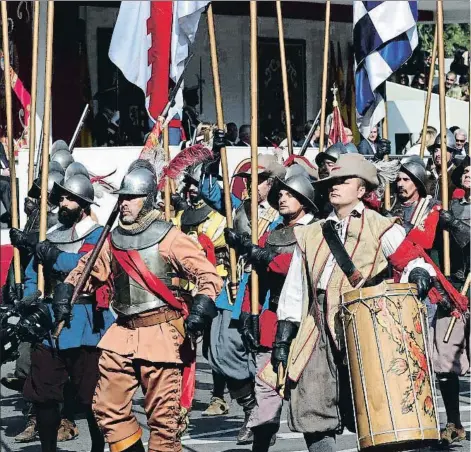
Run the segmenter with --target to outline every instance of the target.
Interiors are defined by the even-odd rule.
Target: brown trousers
[[[103,349],[99,364],[100,376],[96,389],[93,408],[98,424],[103,431],[106,440],[110,445],[110,451],[120,451],[128,447],[140,437],[140,427],[132,411],[132,398],[140,384],[144,394],[144,406],[150,431],[149,450],[163,452],[181,452],[182,448],[179,436],[180,418],[180,402],[182,379],[182,365],[167,363],[155,363],[139,359],[133,359]],[[125,441],[129,438],[130,445]]]

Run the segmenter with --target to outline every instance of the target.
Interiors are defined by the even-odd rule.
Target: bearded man
[[[252,244],[250,235],[237,233],[230,229],[226,234],[231,238],[229,243],[237,249],[240,254],[247,256],[247,261],[255,267],[259,276],[259,307],[260,313],[255,315],[251,313],[251,282],[247,283],[240,319],[242,336],[248,350],[255,354],[256,366],[255,392],[257,403],[251,415],[248,426],[254,432],[253,451],[258,452],[268,451],[269,447],[273,444],[280,426],[282,399],[270,384],[270,376],[266,378],[262,373],[270,361],[272,347],[275,337],[277,320],[276,311],[281,290],[291,262],[292,255],[296,242],[294,231],[297,227],[315,222],[314,214],[317,210],[314,201],[314,191],[307,173],[300,165],[296,164],[288,168],[284,181],[277,178],[268,198],[271,205],[278,210],[283,220],[275,229],[266,232],[261,238],[258,246]]]
[[[92,400],[98,376],[98,364],[99,352],[96,346],[106,330],[113,323],[114,318],[108,308],[110,292],[105,290],[98,294],[93,291],[83,292],[71,311],[63,308],[64,286],[60,284],[77,265],[81,257],[94,247],[98,240],[102,229],[90,216],[94,195],[94,189],[89,179],[83,175],[74,175],[62,184],[55,182],[51,194],[52,203],[59,206],[58,223],[48,231],[46,241],[36,244],[34,256],[25,272],[25,296],[31,296],[37,291],[37,264],[43,264],[46,284],[45,294],[50,303],[52,297],[51,311],[56,324],[65,321],[67,326],[58,340],[54,351],[49,340],[35,346],[31,355],[31,369],[24,386],[24,397],[34,403],[37,419],[37,424],[42,450],[46,452],[57,450],[57,433],[61,422],[60,404],[64,402],[64,388],[69,378],[77,395],[78,401],[84,405],[92,442],[92,450],[96,452],[104,450],[104,438],[97,425],[91,408]]]
[[[253,440],[252,432],[247,426],[252,411],[256,404],[254,388],[255,364],[251,355],[245,347],[240,333],[238,329],[238,323],[245,290],[249,277],[251,269],[250,265],[246,263],[243,257],[239,256],[238,266],[242,274],[240,281],[230,281],[226,278],[225,287],[217,301],[218,314],[211,326],[209,360],[212,369],[226,378],[227,386],[231,396],[243,408],[245,415],[244,422],[238,434],[237,444],[250,444]],[[257,186],[259,238],[267,231],[275,227],[281,220],[276,209],[272,208],[267,199],[276,176],[283,177],[286,171],[284,167],[278,163],[274,155],[258,155],[258,188]],[[220,152],[214,152],[214,160],[205,165],[200,183],[200,194],[207,204],[223,215],[225,214],[224,199],[223,192],[217,181],[219,174]],[[234,209],[234,231],[242,233],[251,233],[251,218],[250,199],[241,200],[231,194],[232,205]],[[247,181],[247,189],[250,194],[251,169],[234,175],[242,177]],[[223,131],[216,130],[214,141],[223,139]],[[236,295],[234,301],[231,291],[232,286],[238,282]]]
[[[431,276],[439,276],[441,283],[447,281],[430,262],[426,262],[424,253],[406,240],[406,232],[397,222],[397,218],[387,218],[370,209],[365,208],[362,199],[367,191],[375,189],[379,184],[377,168],[358,154],[341,155],[329,177],[318,182],[316,187],[327,189],[334,210],[327,219],[294,230],[297,243],[289,270],[281,293],[277,311],[278,319],[277,331],[272,354],[272,364],[276,373],[281,363],[287,371],[287,377],[285,393],[289,394],[288,424],[291,430],[303,433],[309,452],[326,452],[336,450],[336,436],[348,422],[341,414],[348,411],[341,406],[352,400],[347,395],[349,384],[342,378],[346,373],[344,365],[345,353],[339,315],[339,308],[342,295],[356,288],[379,283],[383,278],[389,262],[402,273],[401,282],[417,283],[419,296],[422,301],[429,293]],[[348,266],[344,264],[345,252],[349,259]]]
[[[132,399],[139,385],[143,388],[145,410],[150,431],[149,451],[174,452],[182,450],[180,437],[185,428],[186,411],[182,409],[182,386],[191,383],[184,380],[184,367],[194,341],[210,324],[215,314],[214,301],[222,286],[222,282],[214,267],[192,240],[168,222],[161,220],[162,212],[155,209],[157,178],[153,167],[148,161],[138,160],[132,163],[117,192],[120,213],[118,226],[112,231],[110,240],[105,243],[92,270],[87,287],[96,287],[113,277],[116,290],[112,306],[118,318],[100,342],[99,380],[96,389],[93,406],[98,423],[113,452],[142,452],[144,448],[141,438],[143,432],[132,412]],[[171,292],[172,276],[184,278],[194,284],[192,305],[189,311],[185,303]],[[70,313],[70,298],[90,256],[86,255],[64,283],[64,308]]]

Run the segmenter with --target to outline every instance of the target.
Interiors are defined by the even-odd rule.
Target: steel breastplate
[[[250,212],[250,199],[243,201],[241,205],[236,209],[233,220],[234,230],[239,233],[251,233]]]
[[[209,205],[203,205],[202,207],[195,209],[190,208],[186,210],[182,213],[181,219],[181,223],[182,229],[197,226],[202,223],[206,220],[208,216],[213,210]]]
[[[87,236],[94,231],[100,227],[97,223],[93,223],[93,224],[86,232],[79,236],[76,232],[76,228],[72,227],[67,227],[58,224],[58,227],[46,235],[47,240],[54,244],[58,248],[62,251],[72,253],[78,253],[78,252]]]
[[[111,233],[111,242],[117,249],[124,250],[139,250],[147,248],[157,244],[164,239],[164,238],[173,226],[173,223],[157,220],[152,223],[142,232],[135,234],[131,234],[119,227],[115,228]]]
[[[125,316],[134,315],[164,306],[166,302],[145,289],[129,276],[114,257],[112,260],[112,270],[114,275],[115,297],[111,307],[120,315]],[[140,256],[143,261],[149,270],[154,274],[165,284],[169,287],[172,282],[173,270],[171,266],[163,259],[158,251],[158,245],[154,244],[146,248],[142,248],[138,250]]]

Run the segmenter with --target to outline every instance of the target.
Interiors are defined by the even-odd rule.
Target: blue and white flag
[[[418,8],[417,1],[391,1],[354,1],[354,25],[353,29],[354,37],[356,105],[358,127],[363,136],[368,137],[371,128],[379,123],[385,116],[384,98],[377,89],[410,58],[418,43],[417,23],[418,15]]]

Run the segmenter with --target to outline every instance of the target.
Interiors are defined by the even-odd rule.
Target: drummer
[[[384,280],[389,261],[392,257],[402,272],[401,282],[416,282],[421,300],[427,296],[431,277],[437,275],[435,268],[421,257],[411,259],[410,255],[422,256],[421,251],[412,245],[402,246],[406,233],[395,217],[384,217],[372,210],[366,208],[361,199],[369,192],[379,186],[379,181],[376,167],[359,154],[347,154],[340,156],[329,177],[318,182],[317,186],[328,191],[329,200],[334,209],[327,219],[295,230],[298,245],[295,251],[279,301],[277,313],[279,321],[271,361],[276,372],[280,363],[288,371],[285,392],[289,399],[288,423],[290,430],[303,433],[309,452],[325,452],[336,450],[336,437],[346,425],[351,430],[353,418],[347,371],[343,363],[345,354],[342,336],[342,329],[338,313],[342,294],[365,285],[375,285]],[[291,355],[287,358],[292,344]]]

